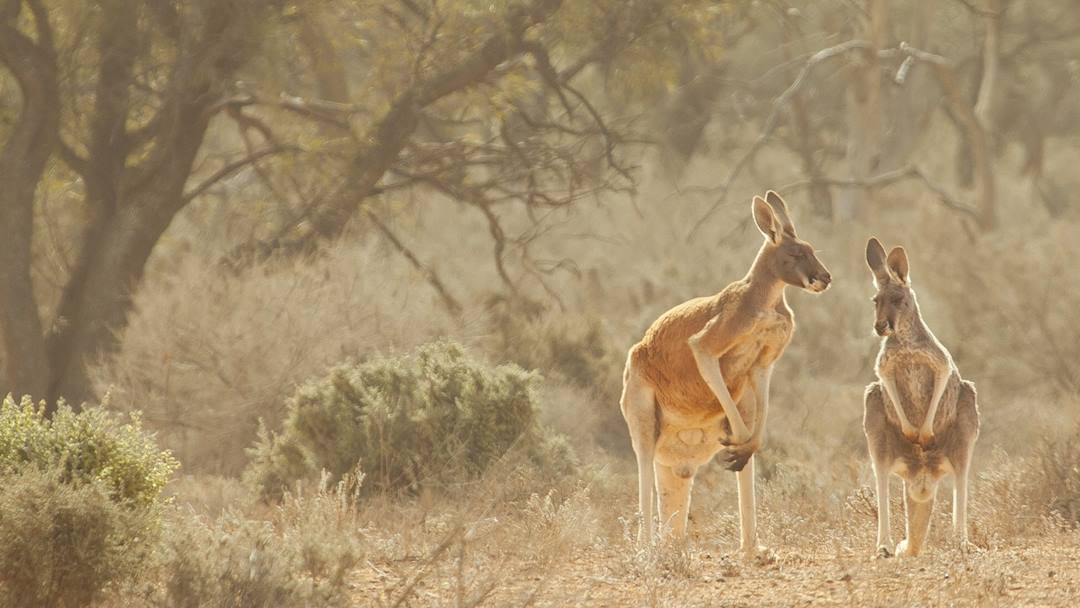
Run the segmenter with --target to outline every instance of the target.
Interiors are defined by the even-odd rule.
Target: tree
[[[607,192],[633,189],[633,168],[618,152],[634,139],[626,119],[604,104],[615,82],[633,87],[665,87],[670,77],[656,78],[655,68],[665,62],[664,40],[688,35],[678,29],[693,26],[700,36],[719,7],[707,2],[672,5],[664,0],[605,1],[573,4],[547,0],[496,3],[467,0],[401,0],[373,3],[329,2],[321,9],[345,18],[329,26],[316,9],[256,0],[105,0],[97,4],[60,3],[50,13],[36,0],[9,0],[0,44],[4,66],[19,81],[22,111],[15,128],[9,129],[1,173],[20,186],[4,192],[3,227],[10,243],[1,256],[0,327],[6,365],[3,390],[79,402],[92,396],[86,366],[109,353],[125,323],[148,261],[172,222],[190,203],[244,170],[253,168],[267,194],[281,205],[280,219],[228,256],[235,270],[256,259],[310,252],[340,235],[360,208],[398,249],[408,254],[408,247],[378,215],[375,201],[422,188],[458,200],[482,215],[490,228],[496,270],[509,291],[517,294],[519,281],[503,262],[514,246],[525,251],[541,229],[514,236],[503,226],[502,209],[515,204],[537,216]],[[76,226],[71,264],[54,303],[35,297],[32,273],[36,185],[48,170],[77,176],[80,208],[68,210]],[[253,67],[256,50],[291,40],[296,35],[315,77],[287,72],[293,59]],[[204,162],[212,123],[237,125],[244,145],[220,163]],[[267,171],[264,162],[285,151],[298,154],[300,166],[281,172]],[[306,171],[324,174],[323,184],[283,189],[278,181],[304,182]],[[302,145],[312,130],[335,144],[314,152]],[[455,301],[431,271],[428,276],[452,309]],[[541,268],[526,264],[525,271],[543,282]],[[338,45],[341,39],[362,40],[358,46]]]
[[[49,15],[38,0],[8,2],[0,42],[3,64],[18,80],[23,101],[17,127],[8,134],[1,172],[16,187],[4,192],[2,216],[6,242],[0,263],[7,279],[0,287],[0,332],[6,353],[6,390],[47,398],[51,404],[60,396],[78,403],[91,395],[85,364],[109,349],[131,308],[131,294],[140,281],[152,249],[177,213],[192,199],[186,188],[209,125],[236,73],[256,47],[254,33],[265,11],[255,0],[206,0],[188,3],[107,0],[94,6],[65,5],[55,18],[72,32],[64,57],[94,57],[96,64],[63,66],[74,77],[62,93],[56,63],[58,48]],[[81,181],[84,212],[73,265],[51,321],[42,322],[30,279],[34,203],[33,192],[54,149]],[[23,33],[16,22],[24,3],[33,15],[35,38]],[[89,28],[88,47],[81,42],[81,27]],[[58,118],[65,113],[72,117],[62,127]],[[87,83],[80,77],[92,73]]]

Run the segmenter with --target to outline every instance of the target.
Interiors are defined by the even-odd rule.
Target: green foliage
[[[568,445],[545,435],[536,422],[536,405],[532,387],[534,376],[513,365],[490,367],[470,358],[460,346],[449,342],[437,342],[423,347],[413,356],[381,358],[359,365],[338,366],[324,378],[303,385],[287,403],[287,417],[280,435],[263,432],[254,450],[248,477],[265,495],[274,495],[296,479],[311,477],[323,469],[336,478],[360,465],[368,477],[370,489],[415,489],[427,482],[447,482],[474,477],[513,448],[525,450],[534,460],[547,467],[566,467],[570,460]]]
[[[550,36],[560,43],[557,48],[570,53],[594,53],[599,41],[604,41],[605,52],[600,55],[598,62],[604,74],[606,90],[621,104],[637,103],[647,106],[679,85],[680,75],[690,57],[714,62],[723,48],[723,23],[733,11],[726,2],[703,2],[696,0],[675,3],[664,0],[594,0],[590,2],[566,2],[560,9],[550,26]]]
[[[155,502],[178,464],[169,453],[158,448],[151,437],[142,430],[139,418],[133,416],[130,422],[122,423],[102,406],[76,413],[62,403],[50,420],[44,413],[44,403],[36,407],[27,396],[17,405],[9,395],[0,405],[0,475],[12,474],[31,467],[61,470],[65,480],[75,485],[99,482],[113,500],[138,506],[149,506]]]
[[[60,468],[40,469],[30,465],[0,478],[0,606],[22,607],[26,606],[77,607],[85,606],[98,599],[109,586],[134,579],[142,570],[156,539],[158,516],[156,509],[132,509],[111,499],[112,490],[104,481],[94,480],[79,484],[68,483],[69,472]]]

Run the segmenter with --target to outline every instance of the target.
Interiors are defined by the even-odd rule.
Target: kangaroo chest
[[[793,317],[775,310],[768,310],[760,313],[752,330],[743,336],[737,344],[720,359],[721,369],[730,385],[734,378],[744,377],[755,369],[765,368],[773,364],[781,355],[790,341],[794,328]]]
[[[923,423],[928,412],[933,394],[935,379],[935,371],[943,363],[935,358],[934,354],[916,350],[908,351],[898,350],[884,353],[879,364],[879,376],[889,376],[893,379],[900,405],[908,419],[913,425],[918,426]],[[959,378],[954,371],[948,379],[935,419],[934,429],[936,433],[948,427],[955,416],[955,404],[958,396]],[[886,415],[889,421],[899,427],[899,421],[893,408],[886,408]]]

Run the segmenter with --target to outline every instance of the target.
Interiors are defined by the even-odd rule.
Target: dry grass
[[[525,499],[471,492],[377,506],[360,517],[371,522],[367,529],[368,561],[357,571],[354,601],[359,605],[461,606],[466,605],[609,606],[812,605],[1071,605],[1080,589],[1080,533],[1033,511],[1011,514],[1007,511],[1031,500],[1016,470],[1009,484],[998,474],[979,476],[972,504],[974,549],[963,554],[950,544],[947,492],[941,492],[928,552],[918,559],[873,560],[875,526],[872,495],[866,486],[853,488],[848,495],[814,486],[810,477],[783,473],[761,488],[759,519],[763,541],[773,549],[774,559],[748,564],[735,554],[738,534],[733,475],[720,471],[709,471],[697,486],[687,546],[642,546],[635,542],[631,520],[635,476],[624,466],[614,463],[589,483],[558,487]],[[490,479],[495,488],[515,485],[504,479]],[[900,517],[893,535],[902,538]],[[893,512],[903,513],[899,498]]]

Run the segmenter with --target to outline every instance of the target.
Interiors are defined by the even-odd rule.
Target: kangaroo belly
[[[661,430],[656,445],[655,460],[662,465],[676,468],[700,466],[708,462],[725,445],[729,432],[720,417],[701,426],[683,427],[661,424]]]

